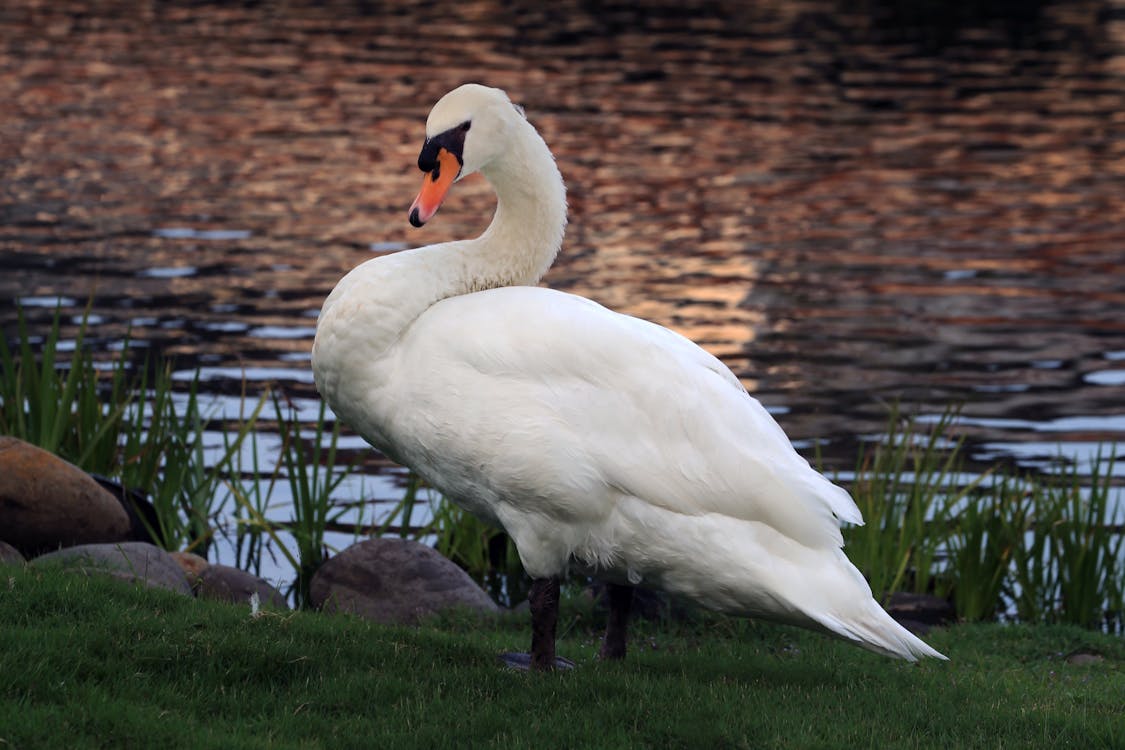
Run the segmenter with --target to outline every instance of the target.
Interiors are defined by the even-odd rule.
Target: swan
[[[498,196],[494,218],[480,237],[405,250],[369,260],[346,274],[326,299],[318,321],[312,357],[316,386],[338,417],[391,459],[407,466],[468,511],[507,530],[531,578],[531,669],[555,668],[555,639],[560,577],[571,569],[608,581],[611,612],[599,656],[623,658],[632,587],[643,583],[719,611],[774,620],[823,632],[881,654],[914,661],[921,657],[946,658],[899,625],[876,602],[866,581],[844,554],[839,521],[862,524],[861,513],[848,493],[819,474],[794,450],[783,430],[724,364],[686,338],[656,324],[608,310],[588,299],[535,285],[557,256],[567,220],[564,183],[545,141],[503,90],[468,83],[441,97],[428,116],[418,167],[425,173],[421,190],[409,210],[409,222],[419,228],[435,215],[452,184],[477,171],[485,176]]]

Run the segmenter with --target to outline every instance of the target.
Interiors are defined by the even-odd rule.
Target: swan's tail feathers
[[[947,660],[948,658],[924,642],[896,621],[874,601],[870,600],[860,615],[841,619],[828,614],[816,615],[815,619],[834,636],[851,642],[865,649],[887,656],[915,662],[924,657]]]

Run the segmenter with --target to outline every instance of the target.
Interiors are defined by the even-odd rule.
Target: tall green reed
[[[1077,465],[1047,483],[1045,496],[1052,511],[1050,524],[1046,530],[1057,568],[1059,605],[1056,611],[1059,621],[1087,627],[1108,627],[1115,630],[1123,630],[1122,600],[1125,595],[1125,535],[1112,528],[1113,519],[1119,516],[1120,507],[1112,501],[1112,471],[1116,456],[1112,451],[1106,458],[1100,449],[1086,476]]]
[[[258,550],[258,569],[267,538],[295,570],[296,576],[289,591],[298,607],[308,606],[311,580],[330,552],[325,543],[326,530],[339,524],[341,518],[354,507],[335,504],[333,494],[355,469],[358,459],[343,467],[337,466],[336,461],[341,426],[337,420],[328,430],[325,402],[321,401],[311,437],[306,437],[297,410],[290,404],[283,406],[280,394],[275,390],[271,395],[280,443],[277,461],[268,477],[260,473],[256,437],[253,442],[253,469],[248,483],[231,483],[232,493],[239,508],[239,552]],[[277,483],[285,480],[290,500],[290,518],[280,521],[268,517]],[[292,539],[286,543],[283,533]]]
[[[121,420],[130,400],[128,383],[129,375],[123,353],[107,372],[97,368],[86,344],[87,314],[82,317],[68,362],[59,361],[59,355],[63,350],[61,338],[61,311],[56,309],[52,323],[40,346],[35,346],[21,308],[18,317],[15,351],[10,347],[7,336],[0,336],[0,433],[17,437],[58,455],[87,470],[107,474],[119,471],[118,440]]]
[[[1019,551],[1024,547],[1026,534],[1032,523],[1035,496],[1026,480],[1000,473],[991,484],[981,486],[950,511],[948,523],[947,556],[937,592],[951,597],[958,616],[966,621],[991,620],[1003,613],[1015,561],[1020,558]]]
[[[280,471],[281,461],[276,462],[271,473],[265,474],[262,470],[259,436],[259,431],[249,433],[246,451],[234,451],[232,455],[231,470],[228,476],[229,491],[234,500],[232,515],[235,531],[235,566],[261,576],[263,558],[269,538],[267,530],[271,527],[266,518],[272,494]],[[246,402],[245,381],[243,387],[242,409]],[[245,453],[249,454],[250,466],[245,466]],[[229,449],[230,443],[225,444]]]
[[[430,529],[434,536],[434,548],[461,567],[497,601],[511,605],[523,600],[529,590],[530,580],[524,571],[514,543],[504,530],[480,520],[442,495],[434,506]]]
[[[37,348],[20,309],[15,351],[9,344],[7,336],[0,336],[0,433],[15,436],[63,457],[82,469],[120,481],[123,487],[148,495],[155,511],[156,527],[147,529],[152,538],[169,549],[189,549],[206,555],[223,502],[220,487],[231,453],[252,429],[257,412],[239,426],[227,453],[214,462],[206,461],[204,440],[210,423],[200,407],[197,378],[193,380],[181,404],[177,404],[170,364],[146,359],[136,371],[130,367],[130,338],[126,337],[112,362],[96,362],[86,340],[88,309],[80,321],[68,362],[60,362],[58,355],[64,350],[60,310],[56,310],[51,326]]]
[[[223,452],[213,459],[208,459],[206,442],[211,422],[202,411],[198,395],[198,376],[194,377],[178,405],[170,390],[170,369],[163,378],[158,378],[151,392],[148,428],[143,434],[136,430],[129,431],[126,446],[126,467],[141,466],[141,486],[150,486],[149,497],[155,509],[161,537],[168,549],[184,549],[206,557],[222,524],[229,493],[226,478],[230,475],[233,456],[240,451],[242,444],[253,431],[266,399],[261,398],[248,417],[239,421],[233,431],[223,430]],[[127,487],[131,471],[127,470],[123,475]],[[134,445],[138,436],[142,436],[142,445]]]
[[[956,415],[956,410],[948,409],[925,431],[913,419],[904,419],[896,404],[889,413],[886,436],[861,450],[850,490],[865,520],[865,525],[845,528],[844,533],[849,557],[867,578],[877,598],[897,591],[927,592],[933,589],[936,563],[946,543],[945,523],[950,509],[962,501],[973,487],[956,485],[961,473],[960,439],[947,446],[949,428]]]
[[[1011,479],[1023,487],[1027,511],[1019,516],[1019,524],[1022,528],[1021,542],[1012,547],[1012,562],[1005,585],[1005,596],[1018,620],[1025,622],[1046,622],[1054,619],[1058,605],[1059,566],[1055,556],[1056,551],[1052,539],[1053,531],[1061,516],[1061,507],[1057,501],[1060,496],[1047,491],[1043,483],[1033,478],[1023,480]]]
[[[970,476],[963,471],[962,440],[948,437],[957,413],[949,409],[924,430],[893,408],[884,440],[863,447],[851,489],[867,523],[844,531],[849,556],[868,579],[877,597],[896,591],[929,592],[951,599],[958,617],[967,621],[1012,617],[1027,622],[1063,622],[1115,630],[1125,629],[1125,538],[1120,525],[1121,508],[1112,501],[1114,454],[1100,451],[1087,469],[1075,464],[1051,475],[1017,475],[994,467]]]
[[[336,465],[337,446],[340,434],[340,422],[334,421],[325,446],[325,427],[326,403],[320,399],[318,414],[311,439],[305,442],[301,433],[301,424],[292,405],[284,418],[279,398],[275,391],[274,402],[282,444],[281,452],[293,502],[292,517],[286,528],[295,540],[298,552],[297,576],[294,585],[297,601],[308,602],[311,578],[326,559],[325,534],[326,525],[341,518],[349,509],[333,507],[332,494],[353,469],[354,464],[341,471]]]
[[[424,484],[420,476],[411,470],[407,476],[405,489],[402,497],[383,522],[381,532],[384,533],[398,520],[398,533],[400,537],[417,536],[414,514],[421,504],[418,495]]]

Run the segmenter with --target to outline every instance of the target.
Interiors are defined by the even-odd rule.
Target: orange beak
[[[456,156],[445,148],[439,148],[437,158],[437,167],[425,175],[421,189],[410,208],[409,219],[413,226],[420,227],[436,214],[448,191],[460,172],[462,166]]]

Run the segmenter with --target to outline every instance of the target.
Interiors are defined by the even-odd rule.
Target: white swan
[[[443,96],[429,115],[419,166],[427,174],[409,217],[416,227],[433,217],[452,182],[479,170],[493,185],[499,202],[492,223],[479,238],[422,247],[367,261],[342,278],[323,306],[312,351],[316,385],[336,414],[391,458],[414,469],[431,484],[475,514],[502,526],[515,542],[525,569],[532,577],[532,667],[552,668],[559,576],[574,565],[613,583],[611,621],[601,655],[623,657],[631,583],[659,588],[721,611],[772,619],[825,632],[882,654],[913,660],[921,656],[945,658],[895,622],[873,599],[869,586],[843,553],[839,521],[863,523],[851,496],[816,472],[796,453],[780,427],[719,360],[671,330],[606,309],[585,298],[533,286],[546,271],[560,248],[566,221],[565,186],[542,138],[503,91],[470,83]]]

